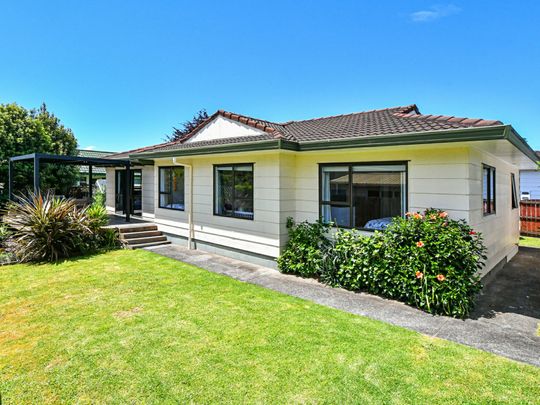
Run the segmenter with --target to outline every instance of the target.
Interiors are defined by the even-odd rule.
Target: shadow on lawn
[[[18,264],[25,264],[33,266],[43,266],[60,265],[64,263],[85,261],[102,254],[123,249],[120,247],[115,249],[104,249],[94,252],[78,256],[67,258],[63,258],[56,261],[50,262],[46,261],[34,262],[19,262],[13,257],[10,262],[0,263],[3,266],[10,266]],[[28,269],[31,270],[31,268]]]

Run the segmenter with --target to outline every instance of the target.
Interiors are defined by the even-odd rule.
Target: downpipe
[[[173,157],[173,165],[185,167],[189,169],[189,181],[190,185],[189,190],[188,215],[188,249],[193,250],[192,243],[194,237],[193,214],[193,170],[192,165],[178,162],[176,157]]]

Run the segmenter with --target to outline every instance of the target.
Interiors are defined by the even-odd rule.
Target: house
[[[421,114],[416,105],[282,123],[276,123],[219,110],[178,142],[164,143],[112,155],[115,159],[130,158],[135,180],[140,184],[140,206],[131,212],[156,223],[175,243],[191,243],[197,248],[272,266],[287,241],[286,218],[291,217],[298,221],[335,221],[339,227],[356,229],[367,234],[385,227],[391,217],[431,207],[445,209],[452,218],[466,220],[478,231],[483,233],[488,250],[488,259],[482,275],[511,259],[518,250],[519,229],[518,196],[519,171],[536,168],[534,152],[512,127],[499,121]],[[125,171],[107,168],[107,209],[122,214]]]
[[[520,193],[522,199],[533,200],[540,200],[540,172],[538,169],[534,170],[520,170]],[[540,151],[537,151],[537,160],[540,161]]]

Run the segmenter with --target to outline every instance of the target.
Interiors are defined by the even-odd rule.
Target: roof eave
[[[510,125],[505,125],[505,138],[524,154],[533,162],[537,164],[540,160],[536,152],[530,146],[524,138]]]
[[[254,151],[273,150],[277,149],[299,151],[308,151],[362,147],[375,147],[458,142],[496,140],[506,139],[533,161],[537,161],[536,154],[521,136],[509,125],[496,125],[494,126],[464,128],[424,132],[414,132],[410,133],[381,135],[341,139],[332,139],[321,141],[311,141],[298,143],[282,139],[248,142],[233,144],[216,145],[154,152],[139,153],[130,155],[130,159],[138,158],[147,159],[162,158],[176,156],[186,156]]]
[[[298,150],[298,145],[297,143],[281,139],[274,140],[255,141],[232,144],[217,145],[179,149],[175,149],[158,152],[150,152],[134,154],[129,156],[130,159],[148,159],[163,158],[177,156],[185,156],[202,155],[220,153],[247,152],[253,151],[276,150],[280,149],[285,150]]]

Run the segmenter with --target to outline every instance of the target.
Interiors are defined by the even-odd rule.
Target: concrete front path
[[[414,330],[427,335],[446,339],[540,367],[540,337],[536,335],[537,325],[540,321],[540,249],[521,249],[518,255],[500,271],[494,279],[484,290],[477,307],[470,319],[462,320],[441,316],[433,316],[398,302],[363,293],[356,293],[326,286],[314,280],[282,274],[275,270],[212,254],[172,245],[152,248],[153,252],[246,282],[254,284],[341,310],[379,320]]]

